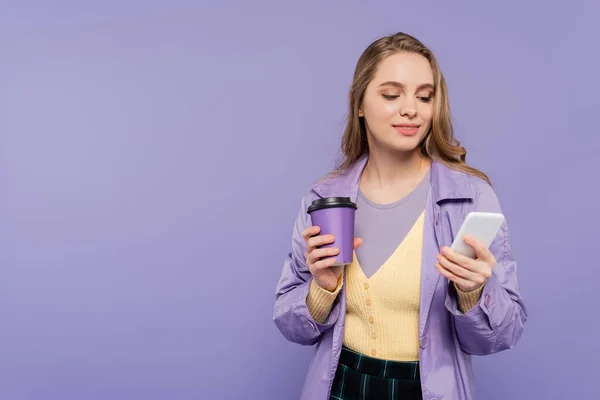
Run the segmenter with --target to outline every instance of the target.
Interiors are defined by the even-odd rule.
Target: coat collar
[[[469,175],[465,173],[452,169],[439,161],[433,160],[431,170],[431,193],[435,204],[448,200],[473,200],[476,195],[476,191],[469,179]],[[361,175],[368,159],[368,154],[365,154],[351,166],[345,170],[335,174],[329,174],[320,180],[312,186],[312,190],[321,197],[350,197],[355,201],[358,194],[358,189]]]

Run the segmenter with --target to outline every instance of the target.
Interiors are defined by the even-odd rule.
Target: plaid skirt
[[[344,346],[342,350],[332,387],[330,399],[337,400],[368,400],[372,399],[383,400],[422,400],[422,395],[420,378],[419,361],[409,362],[388,361],[369,357],[351,350]]]

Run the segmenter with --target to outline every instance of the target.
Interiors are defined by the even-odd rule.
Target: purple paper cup
[[[332,244],[324,245],[323,248],[334,247],[338,247],[340,251],[336,258],[335,266],[348,265],[353,261],[355,212],[357,208],[356,204],[348,197],[329,197],[314,200],[307,211],[311,218],[312,226],[320,226],[320,235],[334,234],[335,241]]]

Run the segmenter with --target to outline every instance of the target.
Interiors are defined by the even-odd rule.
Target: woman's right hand
[[[343,271],[344,266],[332,266],[336,261],[336,257],[339,253],[339,248],[335,247],[327,248],[318,248],[321,246],[333,243],[335,239],[333,235],[318,235],[321,227],[313,226],[306,229],[301,233],[306,243],[306,251],[304,255],[306,260],[307,265],[315,283],[320,287],[331,292],[335,291],[338,284],[339,278]],[[354,238],[354,249],[357,249],[362,243],[362,238]]]

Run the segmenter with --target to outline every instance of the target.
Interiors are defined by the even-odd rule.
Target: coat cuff
[[[498,326],[497,309],[497,302],[502,300],[499,292],[503,289],[493,274],[486,282],[482,289],[479,299],[473,307],[463,314],[458,307],[458,295],[457,290],[453,284],[449,285],[445,303],[446,308],[454,317],[458,325],[465,328],[470,327],[476,330],[493,330]]]

